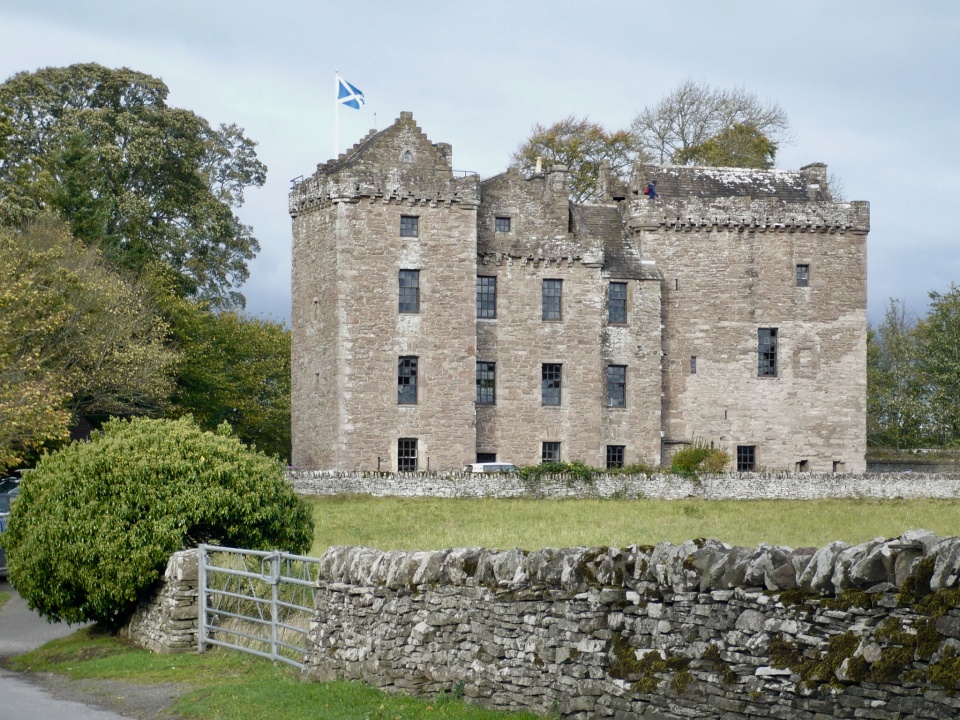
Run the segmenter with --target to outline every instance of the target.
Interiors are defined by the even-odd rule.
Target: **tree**
[[[960,443],[960,288],[952,283],[947,293],[929,292],[930,308],[926,317],[917,327],[918,341],[918,362],[926,395],[933,439],[940,445]]]
[[[727,90],[716,89],[704,83],[697,83],[688,79],[653,107],[645,108],[630,124],[638,149],[644,151],[661,164],[681,163],[682,157],[676,158],[677,152],[701,146],[739,124],[752,129],[776,147],[789,139],[789,122],[785,111],[775,103],[762,103],[755,94],[749,93],[742,88]]]
[[[24,479],[4,539],[12,581],[30,606],[51,621],[121,623],[152,590],[171,553],[203,542],[257,549],[280,549],[305,553],[312,543],[313,525],[309,510],[286,482],[282,467],[274,459],[248,449],[223,426],[215,433],[202,431],[191,419],[157,420],[138,418],[129,421],[111,420],[86,443],[74,443],[46,457]]]
[[[73,240],[63,223],[42,216],[20,231],[0,228],[0,427],[0,466],[8,467],[22,460],[25,453],[64,439],[71,424],[79,417],[158,413],[170,391],[170,372],[176,355],[166,346],[167,326],[154,310],[153,299],[144,287],[128,281],[105,264],[98,251]]]
[[[777,150],[777,144],[770,140],[753,126],[741,123],[735,123],[703,143],[678,150],[674,153],[673,162],[677,164],[690,164],[704,166],[718,166],[767,169],[773,167]]]
[[[916,319],[907,313],[904,307],[897,300],[891,300],[881,324],[868,334],[867,359],[867,432],[869,446],[903,449],[919,447],[924,444],[924,437],[928,424],[928,403],[920,366]]]
[[[248,277],[247,263],[260,248],[249,227],[240,223],[232,209],[241,206],[245,187],[263,185],[267,168],[256,158],[255,146],[236,125],[222,125],[216,129],[191,111],[166,106],[168,88],[160,79],[125,68],[114,70],[92,63],[16,74],[0,86],[0,114],[11,127],[0,161],[0,222],[21,224],[46,210],[56,210],[71,223],[74,232],[86,245],[100,244],[107,259],[138,272],[158,261],[176,271],[179,294],[203,299],[218,307],[243,307],[244,297],[234,289]]]
[[[637,155],[632,136],[626,131],[607,132],[601,125],[591,122],[586,118],[578,119],[572,115],[548,127],[538,124],[534,125],[530,137],[523,142],[512,155],[511,165],[529,173],[534,170],[538,157],[548,167],[554,164],[564,165],[568,168],[570,176],[570,197],[575,202],[588,202],[598,199],[600,166],[603,161],[609,162],[612,177],[623,183],[628,182],[630,171]]]
[[[203,429],[214,429],[224,421],[229,422],[238,438],[264,452],[286,460],[290,458],[291,432],[290,378],[291,366],[290,331],[280,323],[249,317],[237,312],[214,313],[190,300],[178,300],[167,310],[171,320],[173,340],[180,353],[171,413],[177,416],[190,414]]]

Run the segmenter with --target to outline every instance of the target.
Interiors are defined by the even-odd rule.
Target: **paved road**
[[[81,703],[55,698],[47,689],[24,680],[19,674],[0,669],[0,720],[114,720],[130,720],[115,713],[90,707]],[[0,590],[14,595],[0,611],[0,657],[7,657],[31,650],[53,639],[71,634],[79,627],[48,623],[27,608],[26,603],[7,582],[0,582]]]

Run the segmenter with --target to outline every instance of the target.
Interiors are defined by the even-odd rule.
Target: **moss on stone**
[[[821,606],[828,609],[834,610],[845,611],[852,607],[871,609],[875,607],[877,597],[870,595],[863,591],[858,589],[851,588],[841,592],[840,594],[833,598],[825,598],[821,600]]]
[[[683,695],[694,680],[694,676],[687,668],[678,672],[670,682],[670,687],[679,695]]]
[[[946,689],[952,696],[960,681],[960,658],[952,646],[948,646],[944,651],[941,659],[936,662],[931,664],[928,668],[928,675],[929,681],[938,685]]]
[[[901,674],[913,664],[914,652],[913,647],[891,646],[883,650],[880,658],[870,666],[870,679],[875,682],[882,683],[888,683],[897,682]]]
[[[898,602],[902,605],[914,605],[923,597],[930,595],[930,581],[932,577],[936,560],[936,555],[929,555],[919,560],[912,574],[906,578],[897,597]]]

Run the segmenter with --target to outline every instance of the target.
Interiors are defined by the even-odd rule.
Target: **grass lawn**
[[[312,505],[317,530],[310,554],[318,557],[330,545],[363,545],[385,549],[435,549],[470,546],[505,549],[519,547],[530,550],[546,547],[623,546],[710,537],[735,545],[779,544],[793,547],[822,546],[837,539],[854,544],[879,536],[895,537],[910,529],[925,528],[942,536],[960,535],[960,500],[918,500],[710,501],[694,499],[675,501],[645,500],[495,500],[491,499],[385,498],[358,495],[304,498]]]
[[[5,604],[10,599],[11,595],[5,592],[0,592],[0,608],[2,608]]]

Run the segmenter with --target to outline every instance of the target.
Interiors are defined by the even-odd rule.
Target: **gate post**
[[[271,575],[270,579],[272,588],[271,599],[271,651],[274,659],[278,659],[279,655],[278,638],[279,608],[278,609],[279,597],[280,565],[280,553],[278,552],[270,557],[270,561]]]
[[[198,652],[203,654],[206,650],[206,641],[207,595],[207,575],[206,571],[207,561],[207,545],[203,544],[199,545],[198,570],[198,592],[199,600],[198,645]]]

